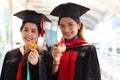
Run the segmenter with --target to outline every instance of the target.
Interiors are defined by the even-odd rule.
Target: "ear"
[[[81,27],[83,27],[83,23],[81,22],[80,21]]]
[[[82,24],[84,23],[80,22],[79,22],[78,26],[79,24],[79,29],[84,25]]]

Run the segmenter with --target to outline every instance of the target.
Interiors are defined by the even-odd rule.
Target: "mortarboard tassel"
[[[41,20],[41,37],[43,37],[44,33],[44,28],[43,30],[44,26],[44,16]]]

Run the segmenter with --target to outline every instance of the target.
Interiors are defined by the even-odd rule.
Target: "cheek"
[[[37,41],[40,35],[36,34],[34,35],[33,36],[34,40]]]
[[[63,33],[65,31],[62,29],[59,30]]]
[[[36,39],[40,36],[37,34],[35,34],[33,35],[34,39]]]
[[[60,31],[62,35],[64,35],[68,32],[70,31],[63,29],[60,30]]]
[[[73,29],[74,33],[76,33],[77,35],[79,28],[77,27]]]
[[[25,33],[21,32],[22,39],[23,37],[24,39]]]

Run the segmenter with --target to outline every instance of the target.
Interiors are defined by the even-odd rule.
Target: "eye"
[[[69,23],[68,25],[70,28],[74,26],[74,23]]]
[[[70,23],[69,26],[73,26],[75,24]]]
[[[36,30],[32,30],[32,33],[36,33],[37,31]]]
[[[36,29],[32,29],[31,33],[32,32],[33,33],[37,33],[39,31]]]
[[[64,28],[66,26],[62,25],[58,25],[61,27],[59,28]]]
[[[27,32],[29,30],[27,29],[23,29],[23,31]]]

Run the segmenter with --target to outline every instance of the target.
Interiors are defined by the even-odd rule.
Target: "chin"
[[[72,38],[70,37],[64,37],[69,40],[70,39]]]
[[[29,44],[32,43],[30,42],[32,41],[28,41],[24,43]]]

